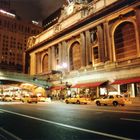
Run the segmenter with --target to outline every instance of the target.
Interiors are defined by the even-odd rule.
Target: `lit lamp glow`
[[[63,63],[62,66],[63,68],[67,68],[67,63]]]
[[[61,78],[60,76],[61,84],[63,79],[63,75],[65,71],[65,70],[67,67],[67,63],[63,62],[65,63],[63,63],[60,65],[58,65],[56,66],[57,70],[61,72]]]

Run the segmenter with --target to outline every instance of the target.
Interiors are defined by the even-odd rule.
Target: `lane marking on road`
[[[132,121],[136,122],[140,122],[140,120],[134,119],[124,118],[120,118],[121,120]]]
[[[78,127],[65,124],[52,121],[48,120],[46,120],[39,118],[35,117],[22,114],[6,110],[2,109],[0,109],[0,111],[1,111],[12,114],[28,118],[44,122],[49,123],[54,125],[58,125],[64,127],[77,130],[80,131],[81,131],[85,132],[99,135],[108,137],[113,138],[119,139],[132,140],[131,138],[124,137],[111,134],[101,132],[87,129],[82,128]]]
[[[123,110],[124,111],[118,110],[113,110],[101,109],[103,110],[99,109],[89,109],[83,108],[80,110],[85,110],[94,111],[101,112],[105,112],[118,113],[122,113],[135,114],[140,114],[140,112],[133,111],[129,111]]]
[[[16,140],[23,140],[12,133],[8,131],[1,127],[0,128],[1,132],[2,131]]]
[[[106,112],[117,113],[121,113],[134,114],[140,114],[140,112],[134,111],[118,110],[113,110],[101,109],[103,110],[99,109],[95,109],[91,108],[93,109],[83,108],[74,108],[74,110],[83,110],[92,111],[103,112],[101,113]],[[52,110],[50,109],[45,109],[47,108],[41,109],[43,108],[36,108],[39,110]],[[65,108],[64,108],[62,109],[67,109]]]
[[[0,140],[3,139],[1,140],[6,140],[8,139],[4,136],[0,134]]]

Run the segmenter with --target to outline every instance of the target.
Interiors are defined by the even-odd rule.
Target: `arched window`
[[[42,70],[43,72],[47,72],[48,70],[48,54],[46,54],[43,59],[42,66]]]
[[[137,54],[136,39],[135,31],[133,23],[129,22],[124,22],[120,24],[116,29],[114,33],[114,38],[115,50],[116,60],[125,60],[136,57]]]
[[[81,51],[80,44],[78,42],[74,42],[76,43],[73,43],[70,49],[70,69],[73,70],[77,70],[81,68]]]

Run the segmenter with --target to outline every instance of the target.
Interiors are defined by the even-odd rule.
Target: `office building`
[[[42,27],[41,27],[30,21],[25,21],[21,19],[17,18],[17,16],[16,15],[5,11],[1,9],[0,12],[0,69],[3,70],[19,72],[23,72],[23,68],[25,63],[24,56],[25,51],[27,48],[27,41],[30,36],[36,35],[40,33],[43,30]]]

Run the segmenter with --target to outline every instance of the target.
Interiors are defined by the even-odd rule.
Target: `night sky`
[[[24,19],[28,20],[32,20],[41,21],[47,17],[52,13],[55,11],[64,4],[66,0],[11,0],[11,9],[15,10],[17,15],[18,15]]]

